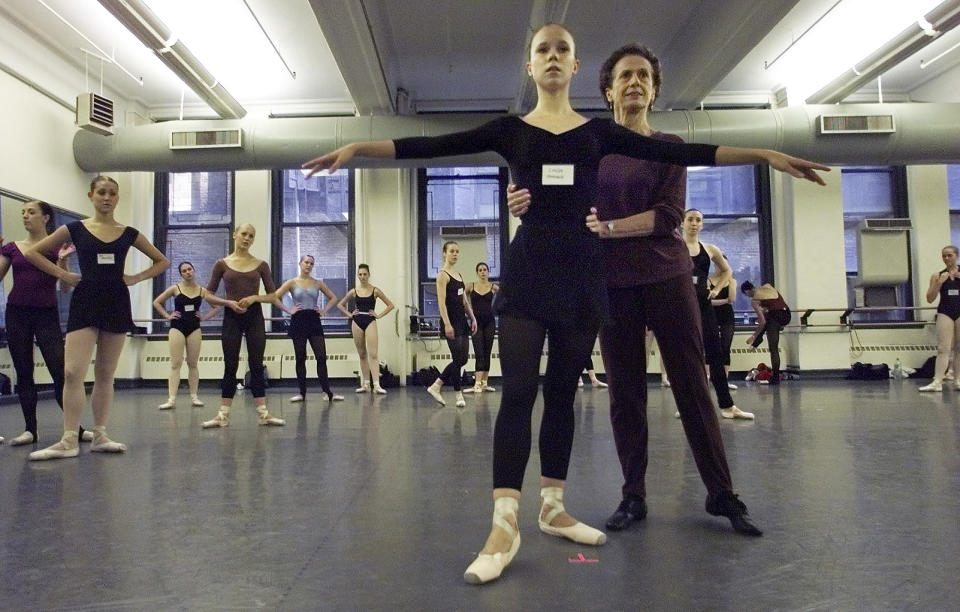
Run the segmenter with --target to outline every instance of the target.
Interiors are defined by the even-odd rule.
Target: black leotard
[[[498,152],[510,165],[513,183],[530,190],[532,203],[508,248],[502,280],[493,306],[497,314],[509,313],[540,321],[574,325],[598,325],[608,319],[607,295],[601,260],[599,241],[585,226],[584,220],[594,199],[600,160],[611,153],[684,165],[715,165],[716,146],[682,144],[647,138],[605,119],[591,119],[577,127],[558,134],[530,125],[516,115],[493,120],[473,130],[436,137],[405,138],[394,141],[397,159],[438,157],[487,151]]]
[[[177,285],[179,293],[174,297],[174,310],[180,313],[180,318],[170,320],[170,327],[179,331],[186,337],[188,336],[200,327],[200,323],[198,315],[203,300],[202,296],[203,292],[202,286],[200,292],[196,297],[191,298],[186,296],[182,293],[182,289]]]
[[[470,300],[473,312],[477,322],[478,328],[482,328],[489,324],[494,322],[494,317],[492,305],[494,294],[492,289],[486,293],[481,294],[475,290],[471,290]]]
[[[119,237],[111,242],[104,242],[92,234],[80,220],[67,225],[71,240],[75,244],[82,278],[72,294],[67,328],[68,332],[90,327],[109,332],[122,333],[133,331],[133,326],[129,291],[123,279],[125,258],[129,248],[140,234],[135,228],[126,227]]]
[[[714,309],[718,324],[722,325],[736,322],[735,321],[735,312],[732,304],[727,303],[719,306],[714,306]],[[720,300],[725,300],[729,299],[729,285],[722,288],[717,294],[715,299]]]
[[[470,336],[469,327],[467,323],[465,307],[463,302],[464,284],[462,280],[458,280],[447,272],[443,271],[449,278],[446,286],[445,301],[448,318],[454,330],[455,336]]]
[[[941,285],[939,292],[940,297],[937,309],[937,313],[945,315],[956,321],[960,316],[960,279],[950,278]],[[945,269],[940,272],[940,274],[948,271]]]
[[[693,264],[693,282],[698,300],[701,302],[701,307],[703,307],[703,302],[707,301],[709,295],[708,282],[711,259],[702,243],[698,243],[700,247],[699,252],[691,257]]]
[[[376,316],[367,313],[374,312],[376,305],[376,288],[369,296],[363,297],[355,294],[355,310],[361,311],[357,314],[353,315],[353,322],[357,324],[361,330],[365,330],[372,323],[376,321]]]

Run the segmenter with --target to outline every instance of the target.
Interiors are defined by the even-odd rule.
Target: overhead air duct
[[[494,115],[452,114],[408,117],[260,118],[229,120],[176,121],[116,129],[114,136],[108,138],[80,130],[74,137],[74,154],[78,165],[86,171],[146,171],[169,172],[296,168],[306,161],[353,141],[394,139],[402,137],[443,134],[473,128],[490,119]],[[773,149],[832,165],[882,165],[960,162],[960,104],[924,104],[912,103],[803,106],[764,110],[670,111],[651,115],[653,128],[682,137],[685,141]],[[243,129],[242,149],[170,150],[171,131],[205,130]],[[891,115],[897,130],[892,133],[856,133],[820,134],[820,116],[844,113],[856,116]],[[478,166],[503,165],[501,157],[493,152],[432,160],[430,166]],[[354,158],[351,167],[417,167],[425,165],[424,161]]]
[[[178,41],[171,30],[140,0],[98,0],[108,11],[146,46],[155,52],[158,58],[171,70],[223,119],[238,119],[246,116],[246,111],[189,50],[183,43]]]

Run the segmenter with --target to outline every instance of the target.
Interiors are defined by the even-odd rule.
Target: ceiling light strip
[[[920,64],[920,68],[924,69],[931,65],[935,62],[959,47],[960,47],[960,41],[949,48],[928,61],[921,60]]]
[[[782,51],[771,61],[767,62],[766,60],[764,63],[764,69],[766,70],[770,68],[780,59],[808,33],[833,11],[843,0],[837,0],[834,4],[813,23],[796,38]]]
[[[246,0],[242,0],[250,14],[258,26],[282,63],[290,75],[292,79],[296,79],[296,72],[292,70],[285,60],[272,39],[267,32],[263,25],[257,17],[252,8]]]

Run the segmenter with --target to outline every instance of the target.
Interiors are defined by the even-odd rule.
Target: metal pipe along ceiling
[[[135,127],[117,128],[114,136],[102,136],[80,129],[73,138],[76,163],[85,171],[130,171],[171,172],[297,168],[305,161],[350,142],[442,134],[469,129],[491,119],[493,115],[455,114],[411,117],[251,118],[240,120],[174,121]],[[834,165],[880,165],[960,162],[960,104],[926,104],[910,103],[806,106],[764,110],[674,111],[653,114],[652,123],[656,129],[678,135],[686,141],[772,149]],[[896,133],[820,135],[818,128],[820,115],[892,114],[896,124]],[[169,150],[170,131],[228,129],[243,129],[243,147],[235,149]],[[396,160],[354,159],[351,167],[394,167],[503,165],[502,159],[495,152],[430,160]]]
[[[189,50],[184,44],[176,40],[171,40],[173,33],[141,0],[98,0],[108,11],[146,46],[155,52],[159,59],[172,71],[223,119],[238,119],[246,116],[246,111]]]

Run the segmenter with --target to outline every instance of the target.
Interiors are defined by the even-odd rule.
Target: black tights
[[[703,341],[707,363],[709,367],[710,379],[716,393],[719,406],[722,410],[734,406],[728,385],[728,381],[723,361],[720,334],[713,307],[708,300],[700,299],[699,306],[701,318]]]
[[[25,430],[33,434],[35,441],[38,437],[37,410],[38,393],[34,378],[34,340],[39,348],[53,382],[56,401],[62,407],[62,402],[64,379],[64,340],[60,325],[57,307],[41,308],[8,304],[6,314],[6,328],[9,350],[17,378],[16,392],[19,398],[25,423]],[[84,431],[82,426],[79,430],[80,437]]]
[[[497,416],[494,434],[494,458],[493,465],[494,487],[520,490],[532,442],[531,417],[539,386],[539,367],[545,339],[549,334],[549,353],[543,386],[544,408],[539,437],[542,477],[566,480],[573,438],[575,418],[573,408],[579,374],[595,343],[598,331],[596,327],[566,326],[503,315],[500,319],[500,353],[503,387],[500,410]]]
[[[443,383],[452,385],[455,391],[461,391],[461,373],[462,369],[467,362],[469,353],[469,338],[465,335],[458,335],[451,339],[447,339],[448,347],[451,353],[451,357],[452,361],[447,365],[441,374],[441,379]]]
[[[254,398],[265,398],[265,387],[263,358],[266,342],[264,321],[260,305],[256,303],[242,315],[229,309],[225,310],[222,329],[221,340],[224,363],[224,374],[221,386],[221,398],[232,399],[236,392],[237,381],[236,376],[239,365],[239,357],[242,339],[246,337],[249,370],[251,374],[251,390]]]
[[[728,318],[719,323],[721,350],[723,365],[730,366],[731,362],[731,351],[735,330],[735,319]]]
[[[291,336],[295,354],[296,372],[300,395],[306,397],[306,365],[307,353],[306,349],[308,341],[312,349],[317,363],[317,374],[322,390],[329,396],[333,395],[329,385],[328,376],[325,339],[321,333],[313,336],[297,335]]]
[[[489,372],[492,347],[496,331],[496,322],[492,320],[478,328],[476,333],[472,335],[472,340],[475,356],[475,370],[482,372]]]
[[[767,336],[771,362],[771,366],[773,371],[773,379],[778,382],[780,378],[780,371],[781,365],[779,351],[779,338],[782,328],[789,324],[791,318],[791,314],[789,310],[777,310],[767,312],[766,317],[765,325],[756,336],[753,346],[758,347],[762,340],[765,333]]]

